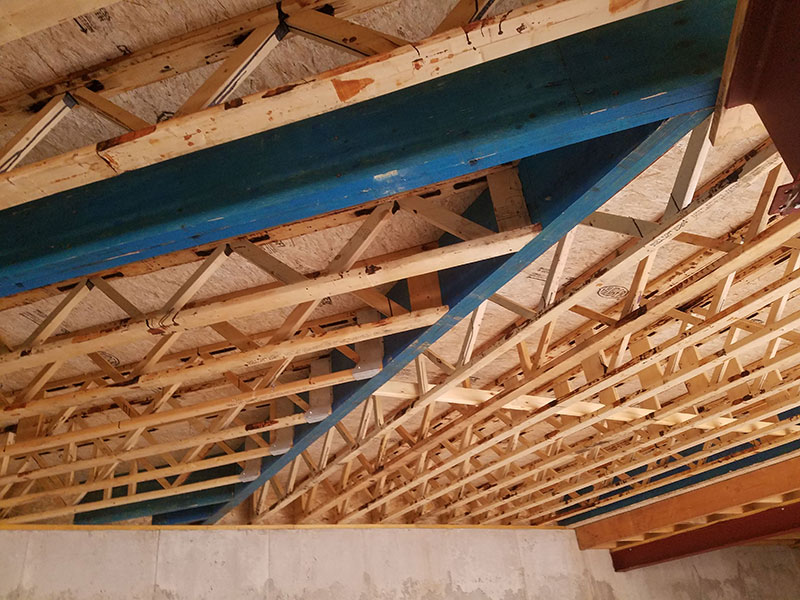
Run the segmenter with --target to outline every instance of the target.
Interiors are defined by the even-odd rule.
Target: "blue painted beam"
[[[549,195],[550,189],[562,181],[556,178],[545,180],[546,173],[552,172],[553,156],[533,157],[520,163],[519,170],[526,198],[538,211],[531,217],[542,224],[542,232],[518,252],[508,257],[461,267],[441,275],[443,301],[451,308],[438,322],[426,329],[384,338],[386,354],[383,371],[365,382],[355,382],[334,387],[334,402],[332,414],[320,423],[296,426],[294,446],[285,455],[263,458],[261,475],[255,480],[238,486],[233,499],[206,520],[206,524],[213,524],[262,486],[338,422],[386,383],[460,321],[546,251],[587,216],[599,208],[711,113],[707,110],[671,119],[656,127],[648,126],[579,144],[559,156],[557,161],[575,165],[574,156],[585,160],[584,169],[572,171],[573,190],[562,189],[561,197]]]
[[[736,0],[686,0],[682,3],[577,35],[374,100],[166,162],[0,212],[0,294],[6,295],[172,251],[263,229],[408,190],[561,147],[714,106]]]
[[[204,506],[200,506],[172,512],[153,515],[152,521],[152,525],[157,526],[169,526],[193,524],[199,523],[208,518],[218,510],[224,506],[224,503]]]
[[[175,496],[145,501],[119,507],[113,507],[76,514],[72,522],[77,525],[92,525],[112,523],[130,519],[212,506],[220,506],[232,499],[236,488],[230,485]],[[234,464],[191,473],[187,480],[189,484],[237,474],[242,469]],[[137,485],[138,492],[149,492],[163,489],[157,481],[145,481]],[[80,504],[95,502],[103,499],[103,491],[95,491],[86,495]],[[127,485],[112,488],[112,498],[127,496]],[[168,477],[167,481],[172,482],[177,477]]]

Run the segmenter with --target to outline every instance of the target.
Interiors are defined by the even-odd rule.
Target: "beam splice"
[[[800,531],[800,502],[794,502],[787,505],[756,512],[739,518],[726,520],[704,527],[650,542],[611,552],[612,561],[615,571],[627,571],[651,565],[769,538],[792,532]]]
[[[9,294],[184,248],[192,247],[332,210],[344,208],[469,173],[672,116],[714,106],[733,7],[732,0],[715,3],[687,1],[573,36],[375,99],[79,188],[5,211],[0,234],[6,242],[0,252],[0,294]],[[304,85],[227,110],[220,106],[202,112],[212,119],[222,118],[238,131],[239,124],[266,121],[250,118],[255,107],[294,105],[314,89]],[[25,166],[0,181],[0,197],[12,205],[30,185],[40,189]],[[75,152],[99,170],[111,169],[105,161]],[[491,95],[474,94],[476,89],[497,90]],[[673,53],[657,52],[657,48],[675,46]],[[691,50],[701,39],[705,53]],[[108,150],[113,153],[128,146],[127,142]],[[189,122],[189,116],[169,123]],[[432,127],[418,127],[422,119]],[[372,65],[371,58],[356,64]]]

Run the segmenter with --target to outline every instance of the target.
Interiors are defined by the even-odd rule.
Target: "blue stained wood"
[[[216,505],[222,505],[232,499],[236,488],[232,484],[189,493],[179,496],[168,497],[80,513],[75,515],[73,522],[80,525],[89,525],[111,523],[134,518],[147,517],[153,515]],[[238,474],[242,470],[238,465],[233,464],[190,473],[185,483],[190,484]],[[152,492],[164,489],[157,481],[148,480],[137,484],[137,493]],[[88,493],[80,503],[85,504],[103,500],[103,490]],[[127,485],[112,487],[112,498],[127,496]],[[166,479],[171,483],[177,478],[170,477]]]
[[[166,162],[0,212],[0,294],[6,295],[157,255],[263,229],[411,189],[550,150],[713,106],[736,0],[687,0],[675,5],[501,59],[397,93]]]
[[[153,515],[152,521],[152,525],[159,526],[197,524],[208,518],[223,506],[223,504],[211,504],[213,505],[202,506],[171,512]]]

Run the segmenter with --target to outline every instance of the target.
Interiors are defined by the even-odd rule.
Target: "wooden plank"
[[[692,132],[674,183],[669,202],[664,214],[668,216],[686,207],[691,201],[694,196],[711,144],[709,137],[709,131],[711,124],[711,117],[701,124]]]
[[[151,124],[117,105],[101,95],[87,88],[77,88],[69,94],[76,99],[81,106],[85,106],[95,112],[124,128],[133,131],[150,127]]]
[[[580,549],[609,548],[618,540],[628,539],[675,524],[688,521],[733,507],[750,503],[770,496],[782,494],[800,489],[800,458],[794,458],[716,483],[642,507],[636,508],[615,516],[578,527],[575,531]]]
[[[632,237],[643,237],[659,226],[654,222],[597,211],[585,219],[582,225],[622,234]]]
[[[491,230],[445,208],[436,202],[420,198],[409,197],[398,201],[398,205],[404,210],[417,215],[444,231],[464,240],[473,240],[482,238],[493,233]]]
[[[409,294],[409,299],[412,310],[418,310],[429,307],[442,305],[441,292],[438,273],[431,273],[429,274],[408,278],[407,282]]]
[[[718,140],[725,136],[732,120],[731,110],[725,107],[733,73],[740,46],[745,21],[748,9],[750,5],[750,0],[739,0],[737,6],[725,59],[718,96],[709,136],[712,142],[716,144]]]
[[[487,175],[488,183],[499,231],[506,231],[532,224],[523,192],[517,169],[512,168],[495,172]]]
[[[286,20],[286,24],[291,31],[309,39],[320,42],[337,49],[346,51],[358,57],[363,57],[386,53],[408,44],[406,40],[365,27],[327,14],[317,10],[308,10],[295,13]]]
[[[539,304],[539,309],[546,309],[552,306],[562,282],[561,282],[575,235],[575,231],[573,230],[568,233],[556,244],[553,257],[551,263],[544,285],[541,298]]]
[[[225,61],[176,112],[177,116],[190,114],[211,106],[219,104],[230,98],[237,88],[261,63],[278,45],[285,35],[286,31],[279,24],[276,28],[270,24],[258,28],[251,32],[247,37],[228,57]]]

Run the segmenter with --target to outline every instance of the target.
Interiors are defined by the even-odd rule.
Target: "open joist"
[[[278,94],[258,94],[244,98],[234,111],[218,107],[162,123],[135,136],[128,136],[102,143],[98,152],[94,147],[45,161],[9,179],[15,185],[4,185],[4,208],[30,201],[44,193],[51,194],[149,165],[171,158],[268,130],[454,73],[465,68],[676,2],[678,0],[636,1],[616,11],[600,0],[574,2],[556,2],[522,8],[474,26],[484,33],[468,41],[460,29],[393,52],[379,60],[367,58],[352,65],[287,88]],[[269,23],[261,26],[265,32],[280,22],[275,8],[260,17]],[[25,192],[23,181],[35,181],[37,190]],[[271,120],[253,119],[269,110]],[[57,172],[59,181],[50,180]],[[196,136],[197,128],[205,135]],[[287,5],[281,6],[291,16]],[[200,108],[206,101],[191,107]]]
[[[643,401],[641,400],[657,393],[657,389],[645,389],[644,394],[640,395],[633,394],[626,397],[624,404],[615,405],[611,405],[598,411],[596,415],[590,418],[585,418],[574,425],[570,426],[566,426],[557,432],[551,443],[545,440],[529,447],[519,450],[516,454],[505,457],[504,461],[512,460],[515,458],[519,458],[538,449],[545,450],[549,457],[558,447],[556,442],[564,436],[578,431],[582,428],[590,427],[595,423],[600,423],[604,419],[609,417],[615,412],[624,411],[628,405],[635,405]],[[569,399],[578,400],[583,393],[595,394],[605,386],[613,386],[615,382],[620,381],[620,379],[612,379],[611,375],[619,374],[619,371],[610,371],[608,378],[599,385],[596,383],[588,384],[582,388],[574,391],[559,402],[564,403]],[[781,408],[780,404],[770,407],[770,411],[766,413],[762,413],[764,418],[773,415],[792,406],[791,391]],[[754,378],[761,376],[770,369],[779,367],[781,364],[774,361],[769,361],[755,371]],[[774,359],[776,360],[789,361],[796,360],[795,351],[788,349],[781,352],[781,356]],[[656,411],[655,416],[662,414],[667,415],[675,413],[678,405],[674,404],[662,411]],[[775,295],[771,298],[776,299],[787,292],[792,290],[791,286],[783,288],[775,288]],[[490,472],[494,468],[498,468],[502,465],[502,461],[499,461],[493,465],[489,465],[482,471],[472,475],[478,476],[482,473]],[[516,481],[512,478],[504,483],[509,486],[515,485],[519,481],[531,475],[533,472],[526,474],[521,474],[519,479]],[[695,367],[692,372],[691,369],[686,373],[680,373],[679,376],[685,381],[693,371],[695,373],[702,372],[702,366],[699,368]],[[727,390],[732,390],[738,385],[747,381],[746,377],[739,381],[726,384]],[[641,365],[642,368],[646,368],[647,364],[652,364],[650,361],[657,358],[657,355],[651,353]],[[726,311],[728,318],[737,318],[734,313],[739,307],[733,305],[730,311]],[[674,385],[680,381],[677,377],[673,377],[671,382],[662,385],[663,389],[668,389],[670,385]],[[583,482],[583,485],[571,484],[574,490],[580,489],[587,485],[591,485],[591,481]],[[695,418],[695,420],[714,419],[713,410],[710,414]],[[701,339],[707,335],[701,326],[697,332],[698,336],[697,339]],[[758,337],[741,340],[751,343],[760,343]],[[606,436],[599,438],[607,443],[615,441],[606,434]],[[758,304],[745,308],[744,312],[751,312],[754,308],[758,309]],[[706,360],[707,367],[712,369],[715,365],[713,361]],[[794,322],[796,315],[787,315],[788,322]],[[721,328],[725,326],[725,320],[716,319]],[[675,425],[675,434],[680,433],[681,429],[681,425]],[[783,388],[790,389],[793,384],[790,380]],[[648,419],[641,419],[643,425],[653,422]],[[501,439],[509,434],[508,429],[498,438]],[[751,401],[746,401],[741,409],[746,409]],[[548,479],[542,487],[546,487],[551,484],[549,476]],[[740,343],[729,350],[737,349],[744,346]],[[634,461],[628,468],[636,468],[638,464]],[[529,426],[536,422],[537,417],[529,421]],[[777,335],[780,331],[773,328],[773,335]],[[476,452],[480,448],[472,448],[469,452]],[[659,435],[656,439],[656,443],[660,442],[662,438]],[[777,426],[785,428],[790,424],[789,423]],[[713,398],[716,394],[712,392],[709,396],[709,399]],[[554,505],[558,495],[555,494],[553,495]],[[488,492],[486,488],[480,493],[483,495]],[[552,446],[552,450],[546,450],[548,445]],[[770,302],[770,298],[765,298],[764,302]],[[674,451],[680,451],[681,447],[676,447]],[[685,340],[688,342],[693,338],[691,336]],[[713,429],[709,437],[714,437]],[[697,398],[694,398],[695,403],[701,400]],[[590,470],[591,466],[581,467]],[[718,360],[717,365],[723,362],[723,360]],[[719,414],[725,414],[726,411],[722,410]],[[627,425],[620,428],[624,431]],[[613,473],[608,473],[609,477],[613,476]],[[786,282],[791,285],[791,280]],[[517,495],[516,491],[512,498]],[[754,397],[755,401],[759,397]],[[722,426],[722,431],[726,428]],[[715,321],[712,319],[710,324]],[[670,429],[668,433],[673,432]],[[759,302],[756,298],[755,302]],[[540,411],[545,413],[548,411]],[[746,419],[743,424],[747,422]]]
[[[454,375],[452,381],[455,381],[456,379],[460,379],[464,376],[460,373],[458,373]],[[358,486],[359,488],[363,488],[364,484],[365,481],[369,481],[369,479],[366,480],[362,479]],[[513,396],[507,395],[505,395],[504,400],[508,400],[513,399]],[[662,240],[666,239],[665,238],[657,236],[656,235],[656,239]],[[491,413],[487,411],[487,412],[483,413],[488,416]],[[762,161],[758,160],[754,164],[758,164]],[[678,232],[678,230],[673,230],[676,232],[672,235],[676,235]],[[690,211],[695,208],[696,205],[691,207]],[[371,508],[372,505],[368,504],[367,506]],[[604,273],[603,273],[604,276],[608,274]],[[319,512],[315,513],[318,514],[322,514]],[[737,254],[735,251],[733,255]],[[476,422],[477,421],[473,420],[472,422]],[[472,452],[473,448],[469,451]],[[565,407],[568,404],[564,404]],[[625,257],[630,256],[629,254]],[[502,395],[502,393],[500,397],[504,396]],[[472,418],[474,419],[474,418],[474,414]],[[455,460],[454,458],[454,464],[455,462],[456,458]],[[426,478],[427,476],[429,474],[426,474]],[[577,401],[577,396],[576,399]],[[592,421],[595,422],[597,421]]]
[[[3,129],[14,129],[24,122],[26,112],[34,105],[47,101],[53,96],[85,86],[87,81],[96,81],[102,95],[107,98],[225,60],[238,47],[242,35],[262,26],[277,28],[279,21],[276,6],[270,5],[135,51],[130,54],[95,65],[50,81],[43,85],[10,95],[0,99],[1,112],[0,125]],[[320,8],[326,5],[332,6],[336,15],[342,17],[353,16],[387,4],[390,0],[340,0],[304,2],[294,2],[290,0],[282,2],[282,9],[289,14],[298,10]]]
[[[524,339],[524,335],[519,332],[512,331],[505,336],[503,342],[498,344],[491,352],[484,352],[464,366],[455,370],[447,379],[448,387],[436,386],[413,404],[411,411],[406,410],[400,415],[402,419],[398,420],[387,418],[381,426],[371,431],[370,436],[372,440],[379,439],[396,427],[415,414],[420,415],[428,405],[435,401],[450,389],[454,388],[472,372],[491,362],[494,358],[508,349],[513,348],[517,339]],[[290,497],[283,499],[271,509],[276,510],[298,497],[318,483],[322,482],[331,470],[335,470],[337,466],[330,464],[326,472],[316,473],[305,482],[299,485]],[[325,510],[339,504],[340,500],[335,497],[324,504],[313,509],[311,516],[322,514]],[[365,489],[378,481],[380,476],[376,475],[359,481],[356,487],[360,489]],[[351,447],[343,457],[337,457],[337,461],[345,461],[355,459],[360,449]],[[604,185],[600,185],[590,195],[603,193],[607,191]],[[343,491],[349,495],[353,490],[351,485]],[[653,139],[657,139],[660,135],[654,134]],[[387,472],[385,465],[382,472]]]
[[[271,310],[295,305],[300,301],[316,300],[331,295],[354,292],[403,279],[516,252],[536,235],[536,226],[531,226],[515,231],[490,235],[476,240],[461,243],[456,247],[437,248],[421,252],[412,257],[382,261],[374,260],[341,273],[320,275],[311,281],[305,280],[283,285],[269,285],[239,293],[229,298],[205,301],[178,311],[171,305],[161,311],[80,332],[80,338],[73,334],[55,337],[51,340],[17,349],[0,357],[0,372],[5,373],[30,366],[47,365],[58,357],[65,358],[78,356],[136,340],[152,339],[168,332],[180,332],[263,311],[266,301]],[[180,311],[180,322],[173,319]]]

